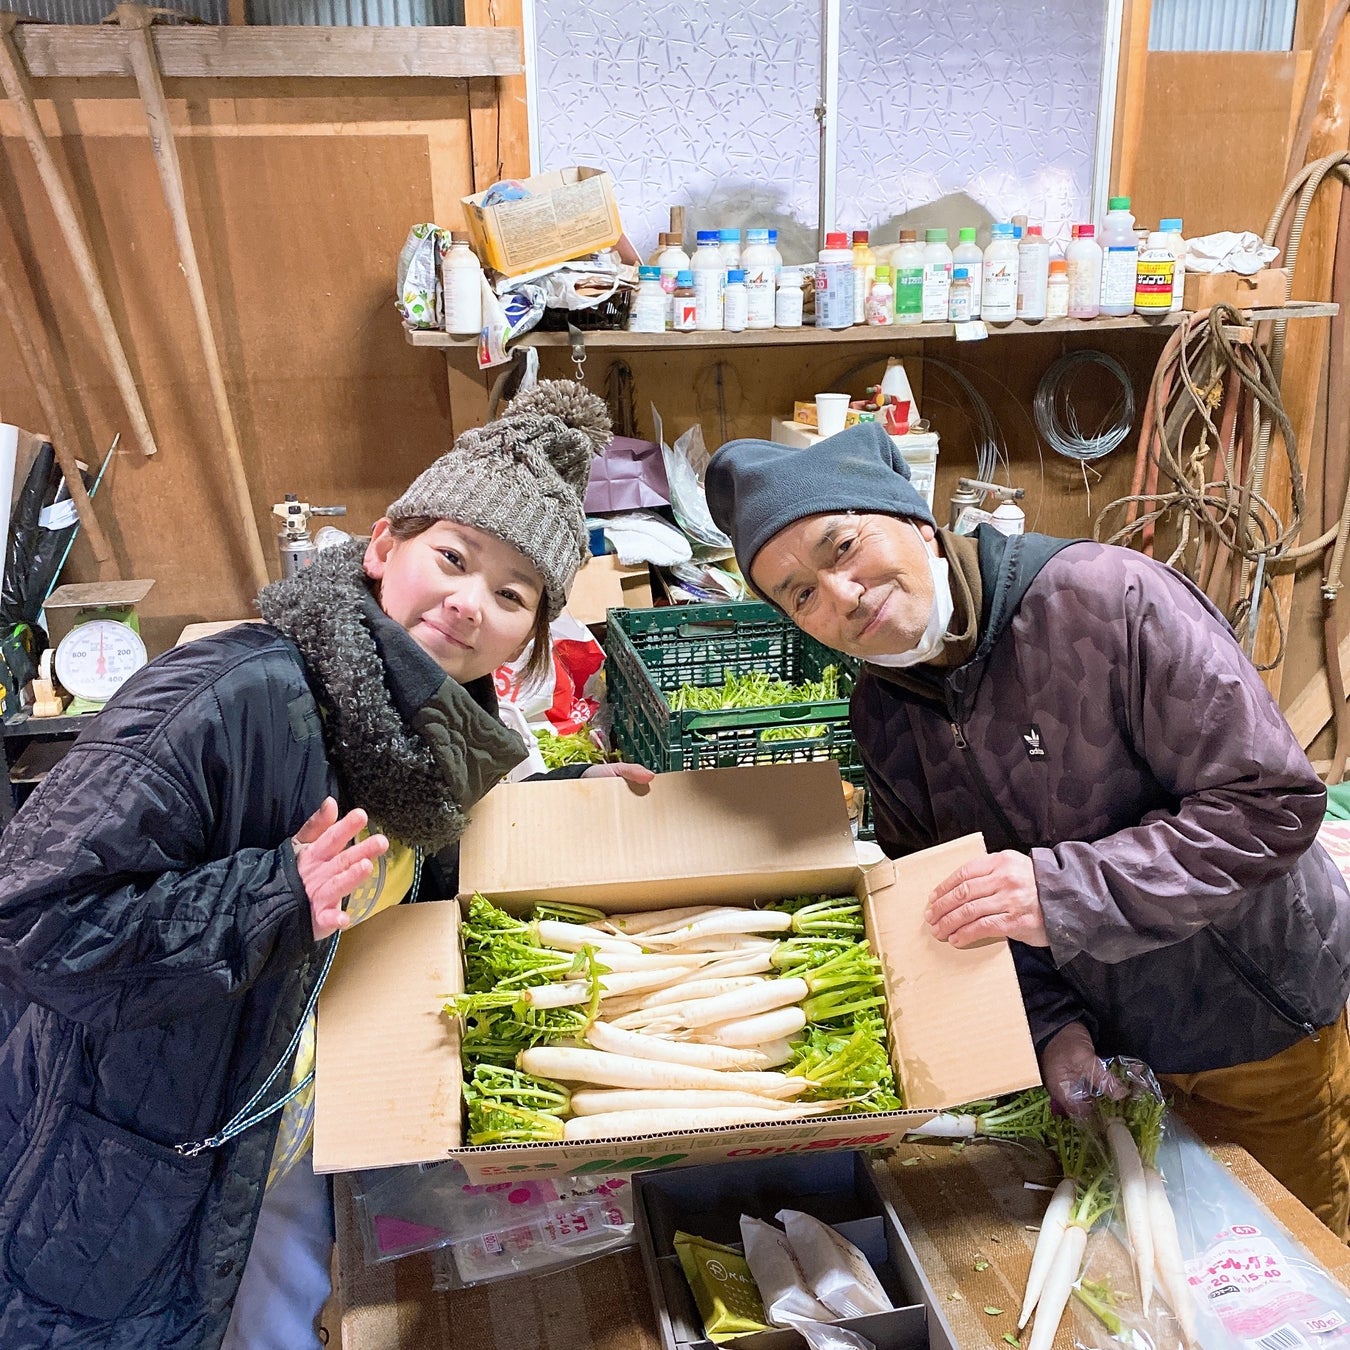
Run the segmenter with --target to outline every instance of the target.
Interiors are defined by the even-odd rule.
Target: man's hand
[[[353,845],[352,840],[367,826],[368,814],[357,808],[339,820],[337,802],[329,796],[292,839],[299,871],[310,904],[313,934],[316,943],[349,925],[350,917],[341,909],[344,899],[374,871],[374,859],[388,851],[388,841],[383,835],[373,835]]]
[[[1056,1113],[1074,1118],[1082,1118],[1089,1114],[1095,1099],[1103,1096],[1119,1101],[1127,1094],[1127,1089],[1108,1069],[1098,1056],[1090,1034],[1082,1023],[1074,1022],[1064,1026],[1047,1044],[1041,1061],[1043,1081]]]
[[[994,939],[1014,939],[1032,946],[1049,946],[1031,858],[1014,851],[1002,851],[964,864],[932,892],[924,915],[935,938],[961,949]]]
[[[588,766],[581,776],[585,778],[614,777],[621,778],[631,783],[642,785],[650,782],[655,776],[653,771],[641,765],[629,763],[606,763]]]

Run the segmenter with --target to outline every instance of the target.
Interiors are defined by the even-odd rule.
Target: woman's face
[[[443,520],[414,537],[399,540],[391,533],[388,518],[376,522],[364,560],[366,574],[380,582],[380,602],[384,612],[406,629],[447,675],[465,684],[520,656],[532,634],[536,615],[544,596],[544,580],[536,567],[522,553],[498,537],[468,525]]]

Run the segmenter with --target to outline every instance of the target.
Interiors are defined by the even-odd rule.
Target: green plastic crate
[[[849,698],[859,671],[859,663],[810,638],[773,607],[760,601],[723,604],[701,604],[652,609],[610,609],[607,622],[607,687],[616,744],[623,757],[659,772],[821,759],[837,760],[843,777],[857,788],[864,788],[864,771],[849,723]],[[719,687],[729,674],[763,673],[795,684],[819,679],[830,664],[839,671],[839,699],[719,711],[673,711],[664,693],[685,685]],[[870,839],[870,804],[865,793],[859,834]]]

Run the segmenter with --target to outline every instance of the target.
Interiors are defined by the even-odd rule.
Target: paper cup
[[[822,437],[829,437],[844,431],[851,396],[845,393],[824,393],[815,395],[815,401],[817,412],[817,432]]]

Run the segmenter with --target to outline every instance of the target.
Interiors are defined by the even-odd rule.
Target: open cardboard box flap
[[[768,893],[851,888],[857,863],[837,765],[831,760],[660,774],[643,789],[614,778],[500,785],[475,807],[460,849],[460,894],[480,892],[507,910],[520,912],[544,892],[551,900],[588,904],[607,910],[646,909],[690,903],[690,882],[700,883],[699,902],[730,903],[760,899]]]
[[[892,1114],[763,1124],[631,1140],[466,1148],[461,1145],[461,1084],[458,1037],[439,1009],[462,986],[455,902],[395,906],[346,933],[318,1005],[314,1166],[319,1173],[459,1158],[474,1179],[514,1172],[623,1171],[690,1161],[895,1143],[920,1119],[950,1106],[1035,1085],[1039,1072],[1006,943],[961,952],[933,940],[921,917],[932,886],[985,848],[976,834],[861,873],[849,831],[836,764],[816,762],[664,774],[639,791],[618,778],[500,785],[476,808],[461,846],[461,887],[518,912],[544,896],[618,910],[692,903],[742,903],[803,893],[856,894],[865,900],[869,934],[885,965],[890,1033],[910,1116]]]

